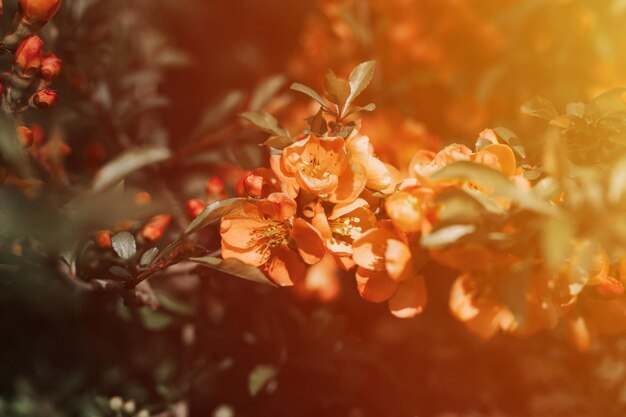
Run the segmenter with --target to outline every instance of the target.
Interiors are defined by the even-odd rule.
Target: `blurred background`
[[[539,122],[522,115],[519,107],[536,95],[548,98],[560,109],[568,102],[587,101],[606,89],[626,85],[626,0],[233,0],[229,1],[185,0],[67,0],[46,35],[66,66],[58,108],[40,122],[45,124],[58,117],[74,126],[64,134],[73,151],[66,157],[63,177],[80,183],[104,161],[119,152],[125,142],[166,144],[187,159],[163,175],[179,202],[200,193],[206,178],[216,174],[225,179],[227,193],[232,194],[241,171],[261,164],[265,157],[256,145],[264,136],[250,132],[218,145],[211,141],[236,118],[236,111],[264,81],[280,75],[276,98],[266,104],[288,128],[302,127],[311,103],[287,91],[292,81],[320,89],[328,68],[344,78],[359,61],[376,59],[376,78],[361,100],[375,102],[378,110],[364,117],[363,127],[382,157],[403,167],[416,149],[435,149],[451,141],[473,144],[483,128],[505,126],[516,132],[530,150],[530,160],[536,162],[542,139]],[[359,298],[352,278],[339,276],[328,291],[279,291],[214,273],[194,275],[181,268],[155,280],[154,286],[168,295],[160,300],[166,312],[131,311],[105,294],[84,294],[50,282],[43,271],[23,267],[17,277],[0,268],[0,416],[114,416],[110,398],[118,396],[153,416],[350,416],[416,416],[451,417],[512,416],[623,416],[626,412],[626,338],[615,336],[596,341],[589,352],[579,353],[568,342],[561,328],[524,339],[501,335],[485,343],[449,315],[447,304],[453,273],[435,268],[428,274],[429,308],[415,319],[403,321],[390,317],[385,306],[366,303]],[[215,145],[207,155],[197,155],[197,142]],[[148,187],[150,175],[133,179],[138,189]]]

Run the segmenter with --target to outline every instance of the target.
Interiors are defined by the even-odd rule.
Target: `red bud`
[[[31,78],[39,72],[42,64],[42,55],[43,41],[36,34],[27,38],[21,43],[16,52],[14,58],[14,71],[23,78]]]
[[[24,148],[28,148],[32,145],[34,140],[34,136],[32,130],[24,126],[19,126],[16,130],[16,132],[21,143]]]
[[[99,231],[95,236],[95,240],[98,246],[102,248],[110,248],[112,247],[111,238],[111,232],[109,231]]]
[[[39,109],[45,109],[49,108],[53,106],[57,99],[57,94],[53,91],[49,89],[42,89],[35,93],[30,99],[30,106]]]
[[[196,218],[203,211],[206,206],[205,202],[197,198],[189,199],[186,203],[186,209],[189,217],[192,219]]]
[[[41,75],[44,80],[50,82],[57,78],[61,70],[62,63],[61,59],[52,53],[48,51],[43,57],[41,65]]]
[[[225,188],[223,180],[220,177],[214,176],[208,179],[205,187],[207,195],[212,196],[220,195],[224,193],[224,188]]]
[[[147,192],[143,191],[135,194],[134,199],[135,204],[142,205],[146,205],[152,202],[152,196]]]
[[[52,19],[57,12],[61,4],[61,0],[19,0],[19,10],[23,17],[25,19],[30,23],[40,27],[46,24],[50,20]]]
[[[161,215],[157,215],[150,219],[148,223],[144,226],[141,232],[143,238],[149,241],[156,241],[160,239],[169,225],[171,221],[171,215],[167,214],[163,214]]]

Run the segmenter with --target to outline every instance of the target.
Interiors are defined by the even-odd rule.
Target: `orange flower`
[[[360,295],[366,300],[376,302],[388,301],[389,310],[397,317],[404,318],[413,317],[421,312],[425,306],[427,297],[424,279],[421,275],[416,274],[413,267],[412,253],[404,238],[397,233],[388,223],[382,223],[378,226],[364,233],[353,242],[353,258],[358,267],[356,273],[357,284]]]
[[[390,195],[385,201],[385,208],[388,215],[394,225],[400,230],[405,233],[415,233],[420,232],[424,234],[430,232],[435,211],[431,204],[436,194],[436,190],[432,185],[423,183],[421,180],[413,179],[407,179],[399,186],[400,190]]]
[[[430,176],[433,173],[449,164],[460,161],[472,161],[490,167],[499,171],[510,177],[517,173],[516,160],[513,150],[507,145],[495,143],[485,146],[481,151],[474,153],[467,147],[463,145],[457,144],[448,145],[436,154],[434,152],[423,150],[417,152],[410,163],[409,170],[409,174],[413,177],[421,178]]]
[[[312,194],[336,203],[353,201],[365,187],[366,179],[365,169],[361,162],[349,160],[345,140],[340,137],[320,137],[310,134],[308,137],[297,142],[284,149],[280,160],[274,162],[272,166],[277,176],[287,184],[290,196],[300,188]]]
[[[554,328],[560,319],[571,309],[576,298],[575,290],[571,282],[560,275],[551,275],[539,266],[528,272],[528,276],[510,276],[516,268],[516,264],[511,264],[508,269],[493,270],[479,274],[468,272],[461,274],[453,284],[450,295],[450,308],[453,314],[467,325],[473,332],[486,339],[501,331],[518,335],[529,335],[545,329]],[[513,301],[507,299],[515,296]],[[517,287],[524,282],[522,287]]]
[[[373,154],[373,149],[367,136],[361,136],[357,135],[347,140],[347,148],[351,161],[358,161],[359,165],[364,167],[366,175],[366,187],[372,190],[384,192],[392,192],[397,184],[401,179],[399,174],[395,168],[389,165],[384,163]]]
[[[352,268],[355,265],[351,258],[352,254],[352,243],[357,239],[365,232],[375,226],[376,222],[376,216],[365,200],[359,198],[350,203],[338,204],[333,207],[329,215],[327,215],[321,202],[317,201],[313,203],[308,207],[309,213],[305,213],[311,217],[311,222],[320,232],[324,238],[328,249],[336,258],[339,264],[342,268],[347,270]]]
[[[222,239],[222,255],[224,259],[233,258],[263,269],[274,282],[282,286],[292,285],[305,276],[306,264],[315,264],[321,260],[325,252],[325,247],[321,234],[313,226],[302,219],[294,218],[297,208],[295,201],[284,193],[273,193],[268,198],[251,203],[246,203],[240,211],[226,216],[222,219],[220,232]],[[294,244],[296,250],[292,249],[290,243]]]
[[[448,164],[459,161],[468,161],[471,159],[472,151],[466,146],[458,144],[452,144],[447,146],[437,153],[425,150],[421,150],[416,153],[411,162],[409,168],[409,174],[413,177],[427,177]]]

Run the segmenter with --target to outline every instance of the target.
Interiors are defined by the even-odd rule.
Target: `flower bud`
[[[152,201],[152,197],[150,193],[143,191],[142,191],[135,194],[133,199],[135,204],[140,205],[146,205],[151,203]]]
[[[57,94],[53,91],[49,89],[42,89],[35,93],[30,99],[29,103],[31,107],[39,109],[45,109],[49,108],[54,105],[57,99]]]
[[[122,408],[123,404],[123,400],[120,396],[116,396],[109,399],[109,407],[114,411],[120,411]]]
[[[34,136],[32,130],[24,126],[19,126],[16,130],[17,135],[20,141],[20,142],[24,148],[28,148],[32,145],[34,140]]]
[[[189,217],[192,219],[196,218],[203,211],[206,206],[205,202],[197,198],[189,199],[186,203],[186,209]]]
[[[246,194],[253,198],[267,197],[269,194],[280,191],[280,183],[273,171],[267,168],[258,168],[245,176],[243,183]]]
[[[50,82],[54,81],[58,76],[61,70],[62,60],[51,52],[47,52],[43,57],[41,65],[41,76],[45,81]]]
[[[38,29],[43,26],[55,16],[61,4],[61,0],[19,0],[19,11],[28,25]]]
[[[220,177],[214,176],[208,179],[205,188],[207,195],[212,196],[222,195],[224,192],[224,182]]]
[[[106,230],[105,231],[101,231],[96,234],[95,236],[95,240],[98,246],[102,248],[107,249],[112,247],[111,238],[111,232]]]
[[[163,235],[166,229],[169,225],[171,220],[171,215],[167,214],[160,214],[162,215],[157,215],[151,218],[147,224],[143,228],[141,232],[143,238],[149,241],[156,241],[160,239]]]
[[[42,64],[42,55],[43,41],[39,36],[34,35],[27,38],[21,43],[16,52],[14,58],[14,72],[23,78],[33,78],[39,71]]]

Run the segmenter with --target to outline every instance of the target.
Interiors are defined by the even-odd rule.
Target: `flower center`
[[[290,230],[290,226],[289,222],[281,222],[271,221],[265,226],[254,229],[252,235],[252,240],[254,245],[265,245],[272,249],[285,243]]]
[[[339,235],[339,238],[345,241],[351,242],[359,237],[363,232],[362,227],[358,225],[361,220],[357,217],[342,217],[336,220],[329,221],[329,225],[333,234]]]

